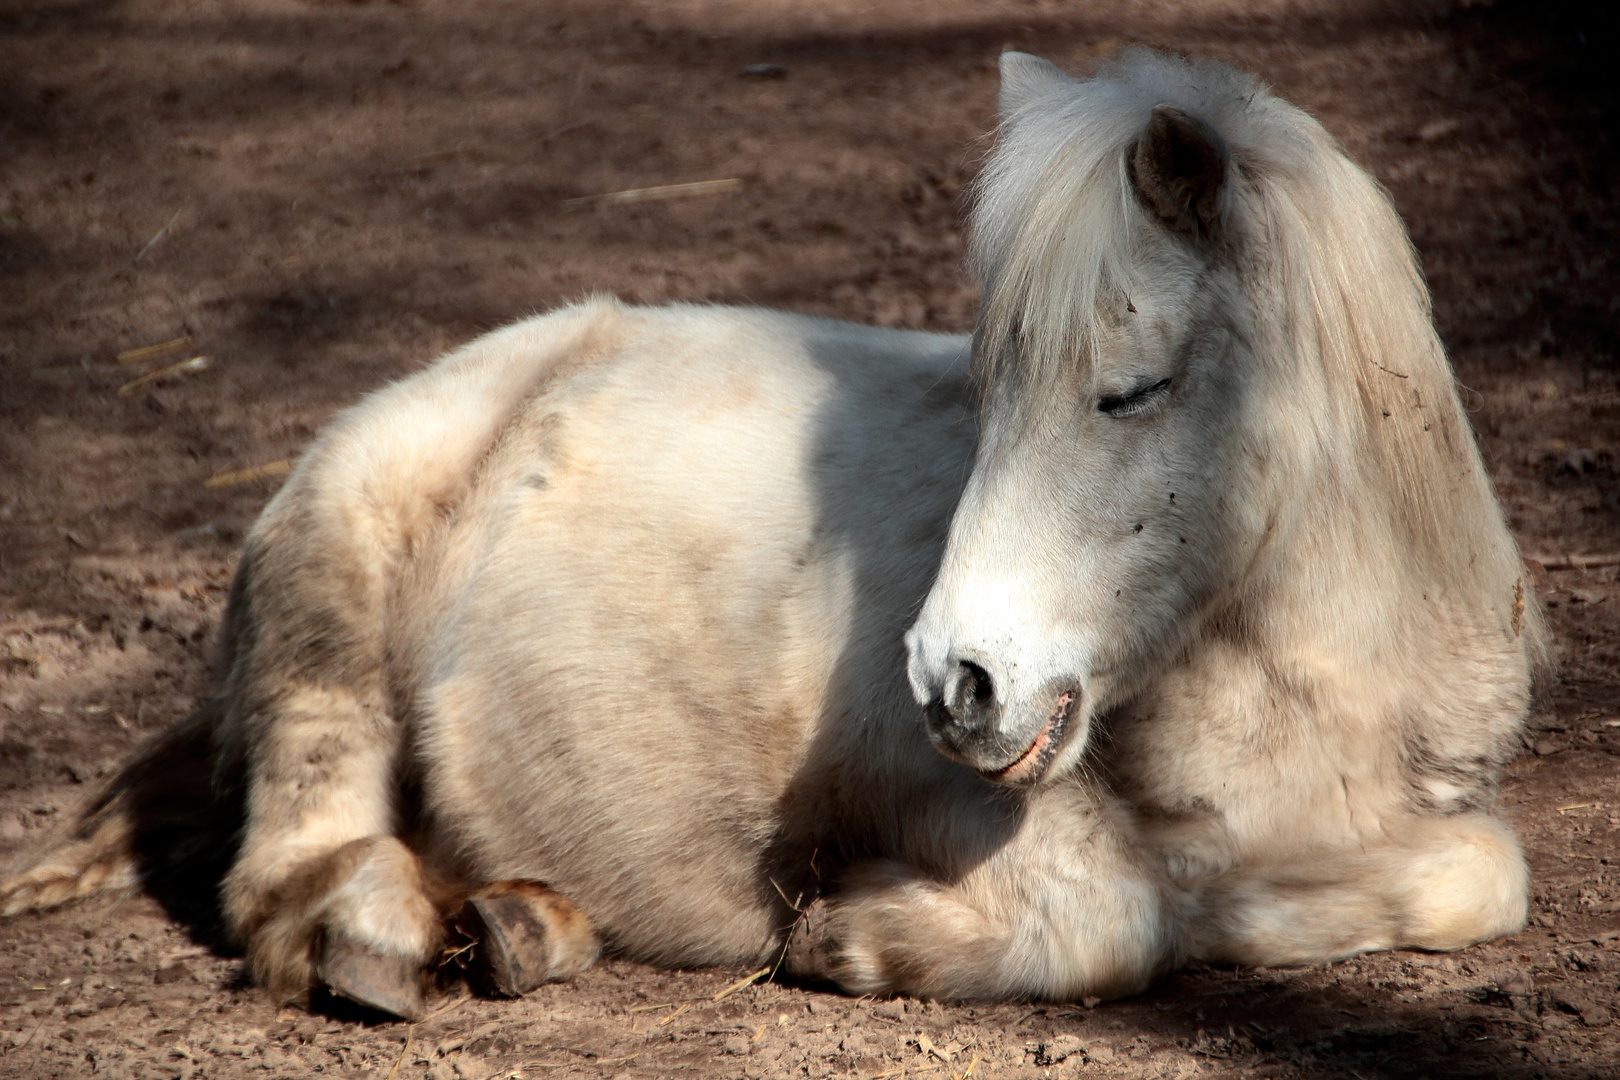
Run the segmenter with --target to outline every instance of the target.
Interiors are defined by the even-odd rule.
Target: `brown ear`
[[[1147,210],[1173,230],[1193,235],[1209,235],[1219,211],[1219,197],[1226,173],[1226,151],[1220,139],[1208,125],[1184,110],[1167,104],[1155,106],[1147,127],[1130,156],[1130,177]]]

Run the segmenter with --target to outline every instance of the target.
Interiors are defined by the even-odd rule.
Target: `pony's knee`
[[[1523,854],[1511,831],[1498,821],[1484,815],[1470,814],[1434,820],[1427,825],[1427,836],[1416,846],[1404,875],[1407,886],[1409,921],[1402,935],[1405,944],[1417,948],[1448,951],[1523,930],[1528,913],[1529,875]]]
[[[905,993],[946,999],[994,996],[988,984],[997,963],[994,934],[982,916],[950,895],[945,887],[894,863],[876,862],[859,867],[826,905],[813,905],[802,917],[790,946],[796,975],[830,979],[852,995]]]
[[[825,974],[851,993],[901,993],[951,999],[1122,997],[1141,992],[1181,962],[1186,951],[1178,918],[1153,882],[1127,877],[1045,883],[1042,903],[1023,903],[1018,890],[1001,891],[1005,882],[967,881],[946,886],[894,864],[871,864],[831,902],[808,955],[821,954]]]

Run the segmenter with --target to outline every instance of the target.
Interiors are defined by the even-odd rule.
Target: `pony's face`
[[[1136,692],[1177,653],[1198,611],[1251,561],[1266,527],[1264,466],[1245,437],[1245,330],[1235,273],[1212,242],[1226,164],[1212,133],[1186,113],[1161,107],[1128,155],[1127,176],[1140,197],[1129,210],[1130,269],[1099,289],[1095,312],[1082,313],[1086,344],[1055,363],[1021,357],[1017,331],[1002,342],[986,388],[981,444],[950,530],[940,574],[907,638],[910,679],[937,748],[1000,784],[1031,784],[1064,774],[1083,754],[1092,717]],[[982,318],[978,348],[988,348],[989,318]]]

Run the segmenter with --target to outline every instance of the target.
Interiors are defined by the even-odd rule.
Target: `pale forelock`
[[[1055,81],[1002,122],[997,146],[975,184],[970,256],[972,268],[984,287],[978,362],[983,376],[989,379],[1015,334],[1026,362],[1077,362],[1089,355],[1098,302],[1132,277],[1134,230],[1139,214],[1126,172],[1126,153],[1143,131],[1156,104],[1171,103],[1205,119],[1223,133],[1241,126],[1244,107],[1258,92],[1253,78],[1214,62],[1195,63],[1138,49],[1129,51],[1085,82]]]

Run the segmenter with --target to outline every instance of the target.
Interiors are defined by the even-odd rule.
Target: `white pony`
[[[488,984],[509,994],[579,971],[602,943],[631,957],[674,965],[786,963],[855,992],[966,998],[1117,996],[1138,991],[1186,958],[1286,966],[1392,947],[1455,949],[1523,926],[1528,879],[1520,849],[1488,808],[1525,713],[1543,629],[1456,395],[1409,243],[1388,199],[1312,119],[1229,68],[1134,51],[1084,82],[1021,53],[1002,57],[1001,138],[977,188],[973,255],[986,297],[973,341],[750,310],[589,302],[490,334],[347,411],[311,448],[249,536],[227,615],[218,691],[189,731],[212,748],[224,800],[246,800],[223,908],[258,977],[285,993],[316,983],[408,1018],[452,921],[477,941]],[[3,885],[7,912],[42,906],[132,880],[141,823],[135,791],[167,768],[162,747],[126,774],[75,840]]]

